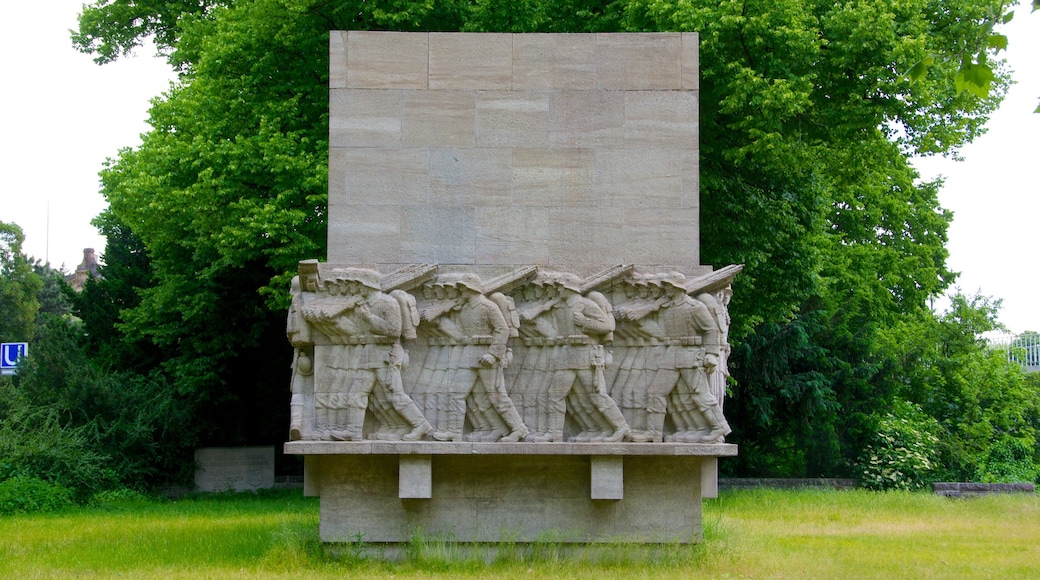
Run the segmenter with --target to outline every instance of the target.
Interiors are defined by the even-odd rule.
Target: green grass
[[[490,563],[454,544],[416,539],[406,549],[406,560],[396,564],[358,556],[378,554],[378,548],[360,543],[343,547],[336,556],[325,550],[318,539],[318,500],[302,498],[299,492],[205,496],[170,502],[130,501],[45,515],[0,517],[0,578],[100,577],[175,578],[545,578],[934,578],[1040,578],[1040,497],[1031,494],[953,500],[922,493],[893,493],[764,490],[729,493],[704,503],[705,543],[694,546],[668,546],[649,552],[629,545],[600,550],[596,562],[570,559],[564,547],[548,541],[532,545],[512,544],[497,546],[499,557]]]

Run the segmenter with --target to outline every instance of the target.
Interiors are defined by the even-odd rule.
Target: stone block
[[[397,206],[375,206],[355,205],[338,210],[335,222],[331,220],[328,226],[329,254],[338,256],[345,263],[365,264],[376,263],[404,263],[400,246],[401,234],[402,207]]]
[[[545,207],[477,207],[476,212],[476,264],[547,264],[548,229],[550,209]]]
[[[605,149],[597,151],[595,186],[595,197],[603,206],[629,208],[655,208],[662,214],[666,208],[680,207],[685,169],[681,150],[671,149]]]
[[[429,167],[428,152],[423,149],[385,148],[349,148],[336,153],[336,172],[341,172],[345,175],[342,203],[349,206],[362,205],[392,205],[396,206],[429,203]],[[330,185],[332,171],[330,166]]]
[[[591,474],[591,500],[624,500],[624,477],[623,458],[615,456],[591,456],[590,460]]]
[[[432,497],[432,467],[431,455],[407,455],[399,457],[399,499],[428,499]]]
[[[510,35],[486,33],[455,34],[451,33],[429,33],[429,89],[434,90],[508,90],[512,88],[512,39]]]
[[[422,34],[387,32],[350,31],[346,33],[347,70],[346,77],[347,88],[372,89],[405,89],[422,90],[428,88],[428,35]]]
[[[512,203],[512,151],[508,149],[492,149],[488,148],[468,149],[431,149],[429,155],[429,188],[429,205],[434,206],[505,206]]]
[[[564,207],[592,207],[598,203],[593,190],[596,158],[593,150],[584,149],[515,149],[512,156],[512,180],[513,204],[518,207],[534,206],[555,208]]]
[[[320,535],[324,542],[352,542],[360,532],[365,542],[405,543],[417,532],[428,538],[467,542],[532,541],[593,542],[633,541],[676,543],[694,542],[700,537],[699,458],[628,457],[624,464],[624,500],[608,501],[590,499],[592,476],[590,458],[579,456],[432,456],[431,498],[419,500],[399,499],[400,464],[396,456],[361,456],[341,455],[328,457],[322,485]]]
[[[680,154],[683,169],[682,176],[682,194],[679,201],[680,207],[697,209],[699,214],[700,203],[699,188],[699,149],[697,150],[682,150]]]
[[[625,94],[620,91],[600,91],[561,91],[552,93],[550,105],[549,140],[550,148],[620,148],[624,146]]]
[[[682,90],[682,39],[679,33],[617,33],[613,34],[597,34],[597,88],[612,90]]]
[[[718,475],[718,457],[706,457],[702,459],[701,470],[701,499],[716,499],[718,496],[719,480]]]
[[[401,247],[402,253],[419,262],[462,264],[471,264],[475,263],[476,209],[469,206],[460,205],[456,206],[411,206],[402,208]]]
[[[564,270],[577,272],[587,268],[589,264],[619,264],[624,262],[624,210],[620,208],[601,207],[563,208],[555,208],[549,215],[549,262]]]
[[[522,92],[482,91],[476,94],[476,147],[537,147],[544,148],[548,146],[549,117],[549,93],[530,91]]]
[[[699,232],[696,219],[697,209],[671,209],[665,217],[657,208],[632,208],[625,211],[625,256],[624,263],[650,264],[683,270],[699,264]]]
[[[407,91],[403,93],[402,104],[402,146],[407,147],[473,147],[475,142],[475,119],[476,113],[475,96],[473,92],[443,90],[445,91]]]
[[[682,89],[688,91],[699,91],[699,33],[693,32],[685,32],[681,33],[682,41]]]
[[[195,461],[197,465],[195,476],[195,484],[198,490],[203,492],[236,491],[252,491],[274,487],[274,447],[238,447],[236,448],[203,448],[195,450]]]
[[[596,36],[589,34],[521,34],[513,36],[513,63],[512,78],[514,90],[588,90],[596,88]]]
[[[348,33],[344,31],[331,31],[329,52],[330,62],[330,72],[329,89],[341,89],[347,87],[346,74],[347,74],[346,45],[345,37]]]
[[[401,91],[337,89],[330,90],[330,147],[399,147],[402,141],[401,116]]]
[[[625,91],[624,144],[626,148],[669,149],[697,149],[699,141],[699,123],[698,98],[696,93],[683,91]]]

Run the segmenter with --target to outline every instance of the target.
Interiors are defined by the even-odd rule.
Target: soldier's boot
[[[516,409],[512,405],[504,406],[503,404],[504,409],[499,410],[501,416],[506,425],[510,429],[510,433],[498,440],[502,442],[517,442],[522,440],[530,434],[529,430],[525,425]]]
[[[646,429],[639,431],[633,431],[628,434],[627,438],[632,441],[637,443],[656,442],[663,442],[663,433],[664,413],[652,412],[646,412]]]
[[[604,437],[600,436],[596,436],[591,439],[592,441],[615,442],[619,442],[630,434],[631,430],[627,422],[621,412],[616,405],[610,405],[601,411],[612,429],[612,433]]]
[[[410,403],[397,410],[405,420],[411,425],[412,429],[401,437],[401,441],[417,441],[433,430],[431,425],[418,409],[414,402],[408,402]]]
[[[711,425],[711,431],[702,437],[700,442],[705,443],[719,443],[724,442],[724,436],[731,433],[731,429],[727,421],[720,411],[718,405],[708,407],[703,411],[705,416]]]
[[[463,433],[465,417],[465,412],[464,407],[460,413],[457,409],[452,409],[449,413],[446,422],[446,429],[439,431],[434,431],[431,436],[438,441],[463,441]]]
[[[647,426],[646,435],[650,441],[657,443],[663,442],[663,432],[665,413],[652,412],[648,412],[647,417]]]
[[[337,420],[331,435],[334,440],[349,441],[359,441],[363,439],[362,434],[367,407],[361,407],[351,406],[344,410],[339,410],[336,414],[344,419]]]
[[[290,411],[290,428],[289,439],[292,441],[304,439],[305,434],[303,426],[303,412],[302,395],[295,394],[291,396]]]

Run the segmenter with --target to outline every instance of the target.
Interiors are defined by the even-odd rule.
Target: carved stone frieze
[[[528,266],[485,280],[473,272],[425,264],[411,266],[386,275],[372,269],[328,266],[309,259],[300,263],[299,275],[294,280],[286,333],[295,350],[293,360],[290,438],[296,440],[422,440],[486,442],[652,442],[719,443],[731,431],[722,411],[727,375],[730,283],[741,267],[732,266],[692,279],[679,272],[642,272],[631,266],[617,266],[587,277]]]

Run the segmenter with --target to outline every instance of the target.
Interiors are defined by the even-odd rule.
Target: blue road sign
[[[0,343],[0,369],[3,375],[12,375],[16,373],[19,360],[27,355],[28,347],[28,343],[24,342],[18,343]]]

